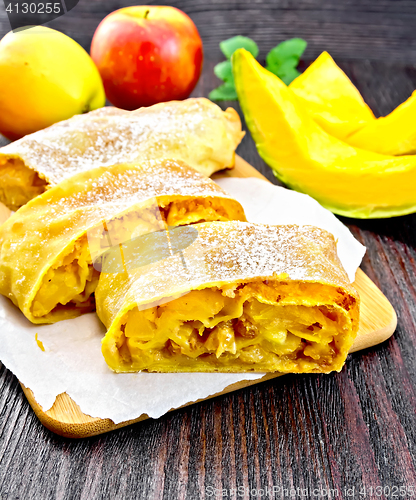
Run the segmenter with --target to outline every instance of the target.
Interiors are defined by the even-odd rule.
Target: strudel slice
[[[157,160],[134,165],[119,165],[94,169],[88,172],[80,173],[50,189],[21,208],[0,227],[0,293],[10,298],[32,323],[52,323],[59,320],[72,318],[94,309],[93,295],[102,265],[99,257],[107,248],[139,236],[169,227],[207,221],[245,220],[244,212],[240,204],[225,193],[218,185],[182,162],[173,160]]]
[[[116,372],[132,372],[144,370],[159,372],[326,372],[341,369],[357,332],[359,316],[359,297],[338,260],[334,238],[330,233],[312,226],[276,226],[237,222],[213,222],[172,229],[169,236],[172,242],[189,240],[189,246],[144,266],[142,251],[127,246],[122,268],[117,272],[102,272],[96,292],[97,313],[108,330],[102,343],[102,352],[109,367]],[[113,262],[119,248],[108,249],[107,261]],[[160,248],[165,239],[161,231],[160,241],[152,240],[153,248]],[[150,246],[139,241],[137,246],[145,250]]]
[[[133,111],[127,111],[111,107],[104,108],[60,122],[38,132],[31,134],[0,149],[0,201],[15,210],[50,187],[77,173],[97,167],[140,162],[146,160],[172,158],[182,160],[199,172],[209,176],[216,171],[234,166],[234,153],[243,136],[240,119],[236,111],[230,107],[224,112],[215,104],[203,97],[181,101],[172,101]]]

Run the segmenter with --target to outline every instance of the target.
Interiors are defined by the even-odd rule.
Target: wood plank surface
[[[142,415],[135,419],[115,424],[109,419],[94,418],[83,413],[77,404],[65,393],[58,395],[52,408],[45,412],[37,402],[31,390],[21,384],[24,392],[31,406],[42,424],[52,431],[62,436],[73,438],[82,438],[100,434],[133,424],[147,419],[148,415]],[[393,308],[384,295],[362,271],[358,268],[354,284],[359,292],[361,301],[360,310],[360,325],[358,333],[350,352],[354,352],[372,347],[385,341],[394,333],[397,323],[397,317]],[[247,178],[254,177],[267,179],[237,154],[234,169],[218,173],[215,177],[238,177]],[[266,381],[270,380],[284,374],[268,374],[259,380],[238,382],[227,387],[222,391],[209,397],[196,401],[199,402],[216,397]],[[183,406],[189,406],[197,402],[193,401]]]
[[[268,51],[279,42],[294,36],[301,37],[307,40],[309,45],[305,55],[306,59],[316,58],[322,50],[327,50],[335,57],[347,60],[364,60],[369,59],[383,62],[409,64],[416,60],[416,40],[414,34],[414,27],[416,23],[416,2],[408,0],[258,0],[157,0],[157,2],[149,1],[148,4],[165,5],[173,5],[183,10],[190,16],[197,26],[204,44],[205,55],[208,60],[220,57],[219,42],[234,35],[246,35],[256,40],[260,48],[260,58],[264,59]],[[100,21],[109,13],[124,6],[141,4],[140,2],[124,0],[80,0],[76,7],[65,15],[47,23],[50,27],[64,32],[79,42],[85,49],[89,50],[93,34]],[[0,7],[0,34],[6,33],[10,28],[5,9]],[[6,0],[7,4],[12,0]]]
[[[396,488],[404,488],[404,498],[412,498],[416,485],[416,219],[414,214],[403,217],[370,221],[342,218],[357,238],[368,247],[361,268],[383,292],[397,312],[398,326],[394,335],[381,345],[353,355],[340,373],[329,375],[288,375],[172,412],[155,421],[149,420],[110,433],[81,440],[62,438],[44,428],[30,407],[16,378],[4,367],[0,367],[0,499],[131,499],[162,500],[218,498],[222,488],[234,499],[294,498],[369,499],[392,499]],[[204,2],[184,0],[170,3],[188,12],[200,28],[205,44],[205,61],[203,75],[193,95],[205,95],[219,83],[212,70],[221,59],[217,43],[230,34],[255,35],[264,57],[266,49],[284,36],[305,36],[310,43],[303,65],[324,49],[329,50],[356,85],[377,115],[386,114],[408,97],[416,87],[416,57],[415,2],[411,0],[320,0],[221,1]],[[90,31],[112,9],[135,3],[122,0],[81,0],[75,9],[51,26],[66,32],[87,47],[92,35]],[[271,181],[277,183],[273,175],[258,155],[250,137],[246,136],[237,152]],[[9,30],[3,6],[0,1],[0,37]],[[232,104],[239,111],[238,103],[222,103],[223,108]],[[262,10],[261,24],[257,17],[257,10]],[[239,496],[229,492],[239,487]],[[290,495],[296,488],[300,495]]]

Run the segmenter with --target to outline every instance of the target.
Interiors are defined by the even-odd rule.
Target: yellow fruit
[[[241,49],[234,53],[232,63],[237,94],[249,129],[253,137],[260,155],[272,168],[276,176],[292,188],[311,195],[324,206],[336,213],[350,217],[367,218],[376,218],[403,215],[416,211],[416,156],[395,157],[382,155],[353,147],[328,134],[313,120],[294,94],[279,78],[262,67],[249,52]]]
[[[291,89],[314,120],[326,131],[332,135],[356,147],[386,155],[403,155],[416,153],[416,90],[408,100],[403,103],[387,116],[376,119],[356,88],[327,52],[323,52],[304,72],[289,85]]]
[[[414,91],[412,96],[385,117],[381,117],[369,123],[346,139],[349,144],[364,149],[388,155],[403,155],[416,153],[416,91]]]
[[[64,34],[46,27],[35,27],[21,31],[7,33],[0,42],[0,132],[10,139],[16,139],[70,117],[105,106],[105,94],[99,73],[91,58],[81,46]]]
[[[323,52],[305,71],[290,84],[291,89],[314,120],[327,132],[339,138],[344,139],[367,124],[375,121],[374,114],[365,102],[357,89],[343,71],[337,65],[327,52]]]

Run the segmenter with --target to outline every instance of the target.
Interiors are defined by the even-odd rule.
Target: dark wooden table
[[[108,499],[289,498],[410,498],[416,495],[416,348],[416,215],[373,221],[342,219],[368,250],[361,267],[387,296],[396,309],[399,323],[393,338],[378,347],[352,355],[340,374],[288,376],[171,413],[155,421],[148,421],[105,435],[83,440],[64,439],[43,428],[29,406],[15,377],[3,366],[0,371],[0,499]],[[181,0],[173,3],[188,13],[197,24],[205,44],[205,64],[203,74],[194,95],[206,95],[218,82],[213,75],[213,65],[221,59],[218,43],[229,36],[242,34],[254,37],[261,47],[260,58],[280,40],[299,35],[309,42],[304,65],[324,50],[329,51],[358,87],[376,114],[386,114],[410,95],[416,86],[416,2],[376,0],[283,0],[279,1],[231,0]],[[115,9],[135,2],[114,0],[81,0],[73,10],[49,25],[70,35],[88,49],[94,29],[105,15]],[[246,137],[237,152],[274,182],[273,175],[259,157],[250,137]],[[2,4],[0,10],[0,37],[10,29]]]

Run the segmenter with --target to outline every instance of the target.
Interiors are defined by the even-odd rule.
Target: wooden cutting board
[[[84,414],[76,403],[65,393],[58,395],[52,408],[45,412],[35,399],[31,390],[21,384],[25,395],[40,421],[50,430],[65,437],[78,438],[91,436],[103,433],[147,419],[148,415],[143,415],[136,419],[116,424],[112,420],[96,418]],[[359,268],[356,275],[355,285],[361,297],[360,324],[358,335],[350,351],[353,352],[377,345],[391,336],[395,330],[397,323],[396,313],[387,299],[372,281]],[[244,160],[237,156],[235,168],[225,173],[217,174],[213,177],[231,176],[236,177],[255,177],[265,179],[260,173]],[[269,374],[260,379],[252,381],[242,381],[228,386],[224,390],[205,399],[209,399],[221,395],[280,376],[282,374]],[[188,406],[200,401],[193,401],[183,406]]]

